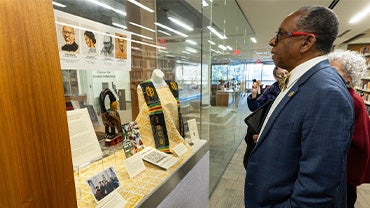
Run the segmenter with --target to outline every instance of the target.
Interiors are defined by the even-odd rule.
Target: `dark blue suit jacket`
[[[351,140],[354,119],[353,102],[342,79],[335,69],[330,66],[329,62],[325,60],[317,64],[305,73],[292,87],[278,105],[270,117],[250,157],[248,165],[245,186],[245,204],[247,208],[270,207],[285,207],[308,208],[346,207],[346,156]]]

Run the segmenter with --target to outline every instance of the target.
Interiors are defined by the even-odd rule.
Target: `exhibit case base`
[[[125,154],[122,150],[118,150],[111,155],[93,163],[87,167],[75,172],[75,181],[78,207],[84,208],[89,207],[96,207],[97,203],[89,187],[87,181],[97,173],[109,167],[113,167],[120,182],[120,187],[117,191],[123,198],[126,202],[125,208],[134,207],[176,207],[173,203],[177,204],[181,207],[208,207],[209,171],[209,157],[208,144],[206,140],[200,140],[195,142],[191,149],[182,155],[177,157],[179,161],[173,166],[167,170],[164,170],[145,162],[145,169],[140,173],[131,179],[124,164]],[[197,206],[189,206],[197,202]]]

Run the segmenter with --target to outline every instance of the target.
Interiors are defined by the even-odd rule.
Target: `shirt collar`
[[[289,87],[290,83],[295,83],[296,79],[297,80],[310,69],[315,65],[320,62],[326,59],[327,59],[327,55],[322,55],[309,60],[297,66],[291,71],[288,85]]]

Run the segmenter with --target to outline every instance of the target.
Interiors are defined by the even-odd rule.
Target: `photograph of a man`
[[[111,36],[105,35],[103,39],[103,48],[102,48],[100,53],[102,56],[109,57],[114,57],[114,52],[113,54],[114,47],[113,40]]]
[[[78,45],[75,41],[75,35],[74,28],[69,26],[64,25],[62,28],[62,34],[65,41],[65,45],[64,45],[60,48],[64,51],[72,52],[76,52],[77,51],[79,46]]]

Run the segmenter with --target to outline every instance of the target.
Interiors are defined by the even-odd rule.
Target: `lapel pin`
[[[289,97],[293,96],[295,92],[294,91],[290,91],[288,95],[288,97]]]

